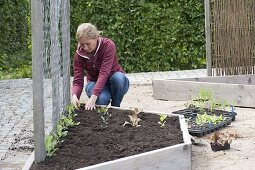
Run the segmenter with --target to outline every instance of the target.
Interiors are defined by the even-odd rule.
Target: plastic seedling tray
[[[205,109],[207,114],[210,115],[214,114],[218,116],[222,115],[224,117],[231,117],[233,122],[234,120],[235,122],[235,118],[237,114],[237,113],[233,111],[230,112],[222,110],[214,110],[214,113],[212,113],[209,109]],[[172,112],[174,114],[180,114],[185,116],[196,117],[199,111],[199,109],[194,109],[186,108],[188,109],[184,109]]]
[[[206,123],[202,125],[198,125],[194,122],[196,122],[196,117],[191,116],[185,116],[186,119],[188,119],[188,130],[191,135],[198,136],[200,137],[213,132],[225,127],[231,124],[232,118],[230,117],[224,117],[224,119],[223,121],[216,124],[212,124]]]

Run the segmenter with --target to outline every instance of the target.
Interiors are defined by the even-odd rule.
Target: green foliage
[[[12,67],[6,70],[1,70],[0,68],[0,80],[3,79],[9,79],[26,78],[31,78],[32,76],[32,70],[31,65],[20,65],[20,66],[16,68],[12,68]]]
[[[76,126],[80,124],[80,122],[75,122],[73,119],[74,116],[76,116],[76,114],[74,114],[74,107],[70,105],[71,106],[67,106],[65,115],[62,114],[57,124],[57,126],[56,133],[53,132],[52,134],[46,136],[45,141],[45,147],[47,154],[49,157],[53,156],[57,148],[56,148],[58,143],[63,141],[60,141],[61,137],[65,137],[68,133],[68,128],[71,127]]]
[[[53,156],[55,152],[58,148],[56,148],[56,146],[58,142],[56,134],[52,134],[54,135],[47,135],[45,139],[45,147],[47,154],[49,157]]]
[[[86,22],[90,22],[94,24],[103,32],[103,36],[110,37],[116,44],[120,62],[126,72],[168,71],[175,70],[199,68],[204,67],[205,63],[204,32],[204,19],[203,2],[194,0],[184,1],[175,0],[171,1],[160,1],[144,0],[130,1],[127,3],[123,0],[115,0],[110,3],[106,0],[95,1],[93,0],[85,1],[73,0],[71,3],[71,22],[72,50],[74,53],[76,44],[75,35],[77,26],[81,23]]]
[[[99,107],[97,110],[98,113],[107,113],[108,112],[108,108],[106,107]]]
[[[197,100],[205,102],[211,100],[213,100],[213,91],[210,89],[205,89],[201,88],[199,91],[198,97]]]
[[[196,120],[196,124],[198,125],[202,125],[201,126],[205,124],[206,123],[212,124],[214,125],[223,121],[223,119],[222,115],[218,116],[214,115],[208,115],[205,113],[203,114],[197,114]]]
[[[116,44],[119,60],[124,69],[127,73],[136,72],[161,71],[180,70],[189,69],[204,68],[206,63],[205,56],[204,14],[203,1],[191,0],[159,0],[132,0],[128,1],[120,0],[101,0],[97,1],[91,0],[86,1],[72,0],[71,2],[71,56],[73,56],[77,42],[75,38],[76,29],[79,24],[85,22],[90,22],[96,25],[102,32],[103,36],[111,38]],[[0,79],[31,77],[31,69],[27,70],[31,64],[31,60],[30,1],[26,0],[1,0],[0,5],[0,73]]]
[[[0,71],[4,73],[2,73],[0,76],[1,79],[10,77],[12,78],[16,78],[31,77],[31,72],[32,71],[28,70],[31,60],[31,53],[28,48],[29,26],[27,21],[29,14],[29,1],[25,0],[1,0],[0,5],[1,6],[0,11],[0,67]],[[2,75],[3,74],[7,76]]]
[[[160,121],[158,122],[160,125],[160,127],[164,127],[166,122],[166,118],[169,116],[165,115],[160,115]]]
[[[214,98],[214,93],[211,89],[207,89],[201,88],[198,93],[197,97],[193,97],[193,98],[190,104],[188,102],[187,107],[189,108],[193,108],[197,109],[201,112],[205,112],[208,107],[212,113],[215,110],[226,110],[227,107],[230,107],[232,112],[233,112],[234,108],[234,106],[233,104],[231,105],[227,103],[226,99],[222,100]]]
[[[108,124],[108,121],[109,119],[112,115],[108,112],[109,106],[110,105],[106,106],[101,106],[97,108],[97,112],[101,114],[101,118],[104,123],[107,124]]]
[[[210,89],[206,89],[203,88],[199,89],[199,92],[197,96],[195,97],[193,97],[192,101],[189,107],[195,107],[202,110],[203,113],[204,111],[205,107],[206,109],[206,104],[209,103],[211,104],[211,107],[215,107],[216,106],[215,104],[215,100],[213,95],[213,91]]]

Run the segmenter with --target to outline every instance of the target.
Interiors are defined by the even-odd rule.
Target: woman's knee
[[[110,95],[103,93],[101,93],[98,97],[96,103],[98,105],[108,105],[110,103],[111,97]]]
[[[88,97],[91,97],[93,89],[94,89],[96,83],[91,81],[92,82],[88,82],[85,88],[85,91]]]
[[[111,83],[113,83],[117,85],[117,84],[122,85],[125,83],[125,75],[121,72],[117,72],[113,74],[111,78]]]

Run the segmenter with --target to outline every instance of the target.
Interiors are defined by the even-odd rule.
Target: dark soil
[[[130,111],[114,109],[109,109],[108,113],[112,115],[109,119],[107,124],[102,121],[100,114],[95,111],[89,111],[79,112],[75,119],[76,121],[80,122],[80,125],[69,129],[68,135],[64,138],[64,142],[59,145],[59,150],[57,150],[55,156],[50,158],[46,157],[45,161],[35,165],[31,168],[34,170],[43,170],[76,169],[100,163],[141,153],[177,144],[183,143],[182,133],[180,129],[179,119],[178,116],[168,117],[165,126],[161,128],[158,123],[160,115],[150,114],[142,112],[137,116],[141,118],[140,127],[133,127],[129,125],[122,126],[124,122],[129,120]]]
[[[228,143],[224,143],[226,144],[222,145],[216,142],[212,143],[210,143],[211,147],[212,150],[215,151],[225,150],[230,149],[230,144]]]

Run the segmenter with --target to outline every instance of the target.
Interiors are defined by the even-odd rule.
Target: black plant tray
[[[211,124],[207,123],[203,125],[198,125],[195,123],[196,117],[192,117],[186,116],[184,117],[188,119],[189,123],[188,128],[188,130],[190,134],[191,135],[200,137],[213,132],[225,127],[231,124],[232,118],[230,117],[223,117],[224,120],[223,121],[216,124]]]
[[[205,109],[207,114],[210,115],[215,114],[216,116],[220,116],[222,114],[223,117],[231,117],[233,122],[234,120],[235,122],[235,118],[237,114],[236,112],[230,112],[222,110],[214,110],[213,114],[209,109]],[[196,117],[197,115],[198,113],[199,115],[199,109],[195,108],[189,109],[191,108],[186,108],[188,109],[184,109],[172,112],[174,114],[180,114],[185,116],[185,117],[187,116],[192,117]],[[201,114],[203,114],[202,112]]]

